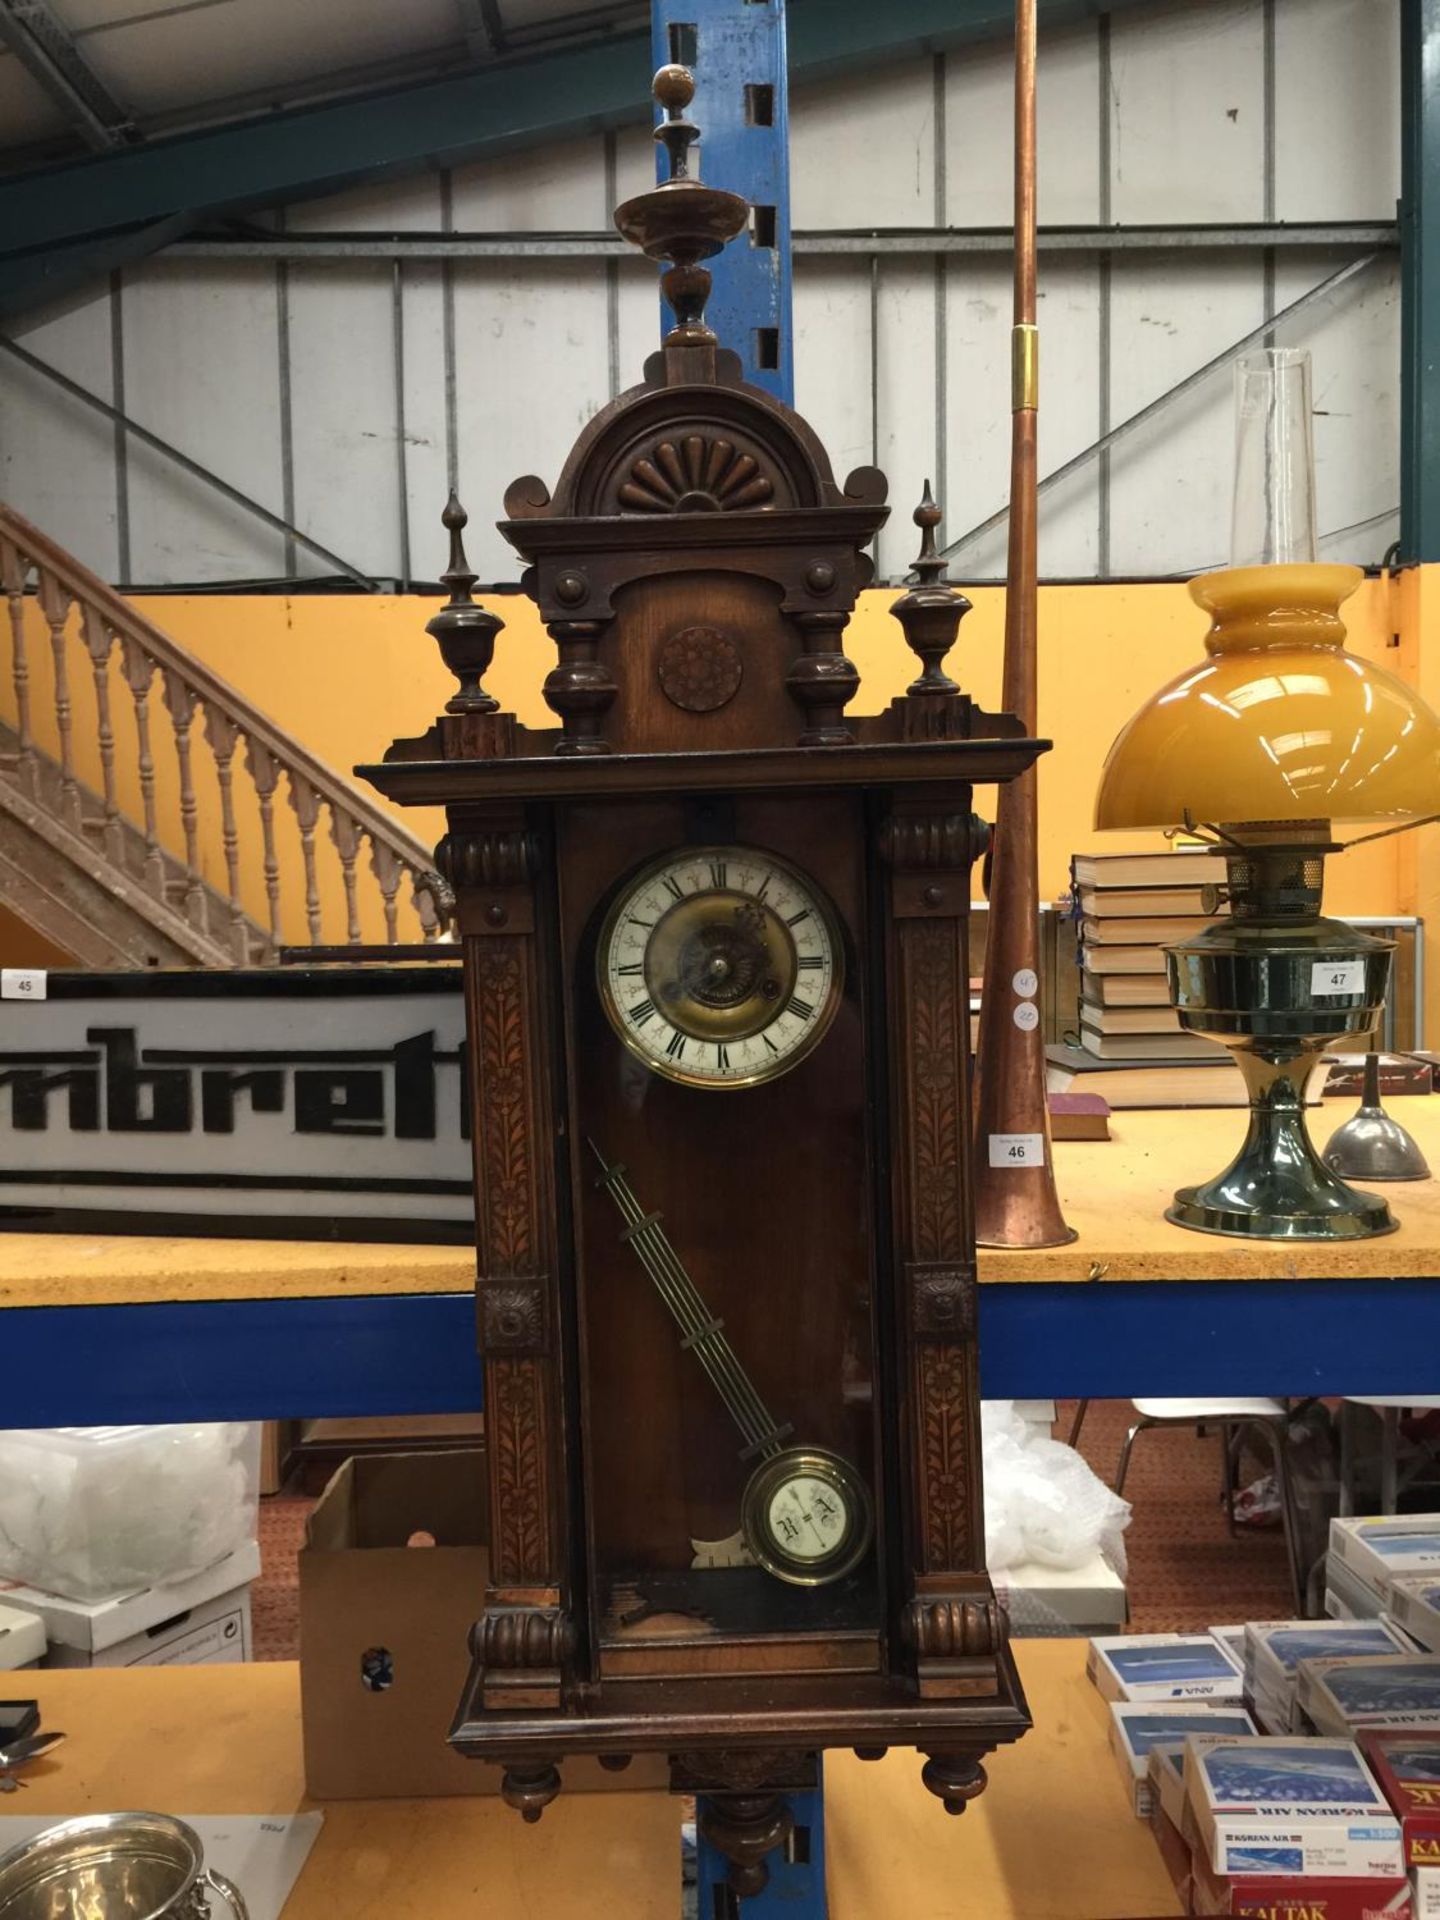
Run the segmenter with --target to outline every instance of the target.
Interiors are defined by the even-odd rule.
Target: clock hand
[[[628,1241],[684,1336],[682,1345],[693,1350],[746,1442],[741,1456],[768,1459],[781,1452],[791,1427],[776,1424],[723,1332],[723,1322],[713,1317],[664,1232],[658,1214],[645,1215],[619,1164],[608,1164],[593,1138],[588,1143],[601,1169],[600,1184],[607,1189],[627,1224],[622,1238]]]

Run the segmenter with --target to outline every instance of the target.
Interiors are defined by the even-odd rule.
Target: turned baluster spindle
[[[436,943],[441,937],[453,913],[454,898],[443,878],[432,869],[407,868],[411,881],[413,905],[421,926],[423,942]]]
[[[347,939],[351,945],[359,944],[363,937],[358,905],[357,878],[357,865],[360,843],[360,829],[353,817],[332,803],[330,811],[330,834],[340,860],[346,905]]]
[[[292,768],[288,770],[289,795],[299,826],[305,881],[305,899],[307,920],[311,945],[319,945],[322,941],[322,925],[321,904],[316,861],[315,834],[320,808],[320,798],[315,788],[304,775]]]
[[[60,751],[61,775],[61,810],[64,823],[77,833],[82,830],[82,812],[80,792],[74,764],[73,713],[68,670],[68,653],[65,628],[72,599],[54,575],[42,568],[39,572],[39,602],[49,630],[53,662],[53,696]]]
[[[222,841],[226,869],[231,925],[231,949],[236,963],[244,965],[250,959],[249,942],[240,895],[239,840],[233,788],[233,759],[240,731],[221,710],[207,701],[204,710],[204,728],[215,762],[220,796]]]
[[[103,807],[103,843],[107,857],[118,865],[123,860],[123,834],[117,789],[115,738],[111,702],[110,661],[116,636],[94,608],[85,607],[82,614],[82,633],[92,662],[97,718],[97,738],[101,764]]]
[[[25,628],[25,587],[30,571],[30,563],[11,542],[0,541],[0,577],[7,598],[11,639],[11,673],[17,721],[18,775],[22,790],[34,798],[38,788],[37,764],[31,726],[30,678]]]
[[[180,673],[173,668],[165,668],[162,681],[163,695],[173,728],[180,786],[180,810],[185,849],[185,910],[189,923],[202,932],[209,932],[209,914],[201,873],[199,838],[198,805],[193,773],[191,735],[197,696]]]
[[[136,725],[138,772],[141,791],[145,841],[144,878],[152,892],[163,898],[165,894],[165,868],[159,841],[154,762],[150,728],[149,692],[157,664],[138,643],[126,635],[122,642],[122,654],[126,681],[131,693]]]
[[[371,866],[381,890],[384,912],[387,944],[396,944],[398,940],[397,896],[401,876],[399,860],[395,852],[372,832],[370,836],[371,846]]]
[[[261,826],[264,881],[267,898],[270,935],[270,959],[275,959],[282,940],[280,870],[275,834],[274,799],[278,785],[280,768],[275,756],[261,743],[247,734],[246,739],[246,762],[258,800]]]

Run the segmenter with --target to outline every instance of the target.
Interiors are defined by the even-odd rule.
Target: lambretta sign
[[[13,1226],[377,1238],[468,1239],[473,1213],[461,974],[457,965],[98,975],[75,972],[7,976],[0,1004],[0,1217]]]

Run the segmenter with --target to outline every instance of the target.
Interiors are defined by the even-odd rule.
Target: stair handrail
[[[286,773],[293,794],[305,786],[333,809],[341,811],[370,842],[386,903],[388,940],[395,943],[394,901],[401,871],[409,875],[419,908],[421,894],[429,897],[421,911],[426,940],[441,937],[451,918],[454,903],[448,885],[434,869],[432,850],[371,799],[268,717],[241,692],[186,649],[62,546],[4,501],[0,499],[0,544],[9,544],[27,569],[34,568],[43,604],[46,573],[85,617],[98,618],[127,646],[149,657],[163,676],[175,675],[209,713],[219,714],[262,760],[268,758]],[[392,884],[387,888],[379,866],[386,865]]]

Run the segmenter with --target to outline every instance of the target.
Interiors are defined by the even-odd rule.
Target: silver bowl
[[[237,1920],[249,1920],[239,1891],[222,1876],[205,1867],[200,1837],[180,1819],[156,1813],[116,1813],[81,1817],[54,1826],[0,1855],[0,1920],[211,1920],[210,1893],[220,1894]]]

